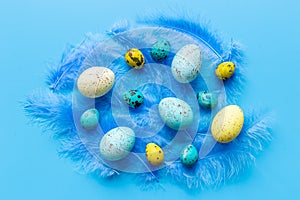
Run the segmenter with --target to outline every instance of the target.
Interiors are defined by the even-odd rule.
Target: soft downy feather
[[[67,49],[59,65],[55,68],[50,69],[47,81],[49,88],[42,91],[38,91],[27,97],[24,103],[24,108],[33,123],[39,124],[45,132],[50,132],[60,140],[59,154],[73,161],[77,170],[83,173],[91,173],[97,176],[105,178],[120,174],[121,172],[111,168],[95,158],[88,150],[78,134],[74,123],[72,105],[72,94],[78,71],[85,60],[98,46],[101,42],[98,36],[89,35],[87,39],[79,45]],[[233,180],[254,164],[255,158],[269,143],[271,139],[270,121],[271,117],[267,112],[259,110],[246,112],[246,119],[244,127],[239,137],[228,145],[217,144],[209,155],[200,160],[193,168],[183,167],[179,160],[169,165],[164,169],[154,172],[147,172],[133,175],[140,186],[145,190],[161,188],[160,178],[166,177],[180,185],[184,185],[189,189],[202,189],[220,186]],[[197,36],[218,58],[215,64],[225,61],[231,61],[236,64],[237,70],[232,78],[224,82],[227,98],[227,104],[237,104],[246,83],[243,59],[243,52],[240,45],[233,40],[228,46],[222,42],[221,38],[207,28],[206,24],[201,24],[198,19],[182,16],[172,17],[160,14],[153,17],[146,17],[141,21],[148,26],[158,26],[177,30],[189,35]],[[199,124],[198,134],[193,142],[198,147],[202,145],[203,138],[209,131],[211,116],[209,112],[204,112]],[[168,142],[168,129],[164,128],[161,133],[151,138],[137,141],[134,151],[142,151],[146,143],[152,140],[164,145]],[[96,106],[107,112],[100,124],[113,118],[110,105],[103,104],[110,101],[112,93],[108,93],[105,97],[96,99]],[[115,25],[107,34],[114,36],[129,30],[129,25],[126,20]],[[123,60],[116,60],[111,67],[116,73],[116,77],[120,77],[128,71],[128,66],[122,68]],[[147,116],[148,110],[143,110],[141,114],[131,112],[141,126],[148,123],[140,116]],[[154,86],[140,89],[158,91],[167,94],[166,90]],[[150,101],[157,103],[162,96],[162,95],[149,95]],[[108,131],[116,124],[112,122],[103,128]]]

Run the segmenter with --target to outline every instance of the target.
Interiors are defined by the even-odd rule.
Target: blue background
[[[299,85],[297,81],[299,77],[300,16],[299,11],[300,3],[296,0],[253,0],[249,1],[235,0],[214,0],[206,1],[202,0],[172,1],[153,0],[149,1],[137,0],[118,1],[114,0],[105,1],[87,0],[82,1],[60,0],[44,1],[40,0],[2,1],[0,3],[0,66],[1,72],[0,83],[1,91],[0,170],[0,199],[36,199],[77,200],[116,199],[126,198],[137,199],[164,199],[168,197],[175,199],[255,199],[299,199],[300,157],[299,105],[298,98],[300,94]],[[86,32],[103,33],[115,22],[123,18],[134,20],[138,14],[151,9],[159,8],[163,10],[174,4],[178,7],[183,7],[189,11],[191,15],[201,15],[212,21],[212,27],[217,28],[227,41],[232,37],[242,42],[246,47],[248,59],[248,70],[249,84],[242,100],[250,105],[264,105],[273,109],[276,113],[275,136],[271,146],[258,158],[256,167],[240,181],[217,190],[204,191],[198,194],[192,194],[175,185],[165,184],[165,191],[157,191],[143,192],[132,182],[118,179],[107,182],[97,180],[93,177],[79,174],[73,170],[72,164],[67,160],[59,159],[56,151],[57,145],[53,139],[48,136],[42,134],[38,127],[29,125],[19,102],[28,94],[37,88],[44,87],[43,82],[48,64],[58,61],[64,49],[68,43],[75,44],[81,42]]]

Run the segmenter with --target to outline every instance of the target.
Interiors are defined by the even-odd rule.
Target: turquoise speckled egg
[[[180,99],[172,97],[168,97],[161,100],[158,107],[160,116],[166,125],[171,128],[177,130],[183,130],[188,128],[192,123],[194,118],[192,109],[191,108],[186,102]]]
[[[170,52],[170,43],[166,40],[163,39],[158,41],[152,46],[151,53],[151,55],[154,60],[161,61],[165,59],[166,59]]]
[[[144,97],[142,93],[138,90],[130,90],[128,91],[123,94],[123,98],[126,103],[132,108],[136,108],[140,106],[144,101]]]
[[[134,146],[135,142],[135,134],[133,130],[127,127],[118,127],[111,130],[105,134],[101,140],[100,145],[100,153],[104,159],[111,161],[114,161],[119,160],[127,156],[131,151]]]
[[[97,127],[99,118],[99,113],[97,109],[93,108],[94,109],[89,109],[87,110],[82,114],[80,118],[80,122],[83,128],[88,129],[92,129],[96,127]]]
[[[213,108],[218,104],[218,98],[216,94],[207,92],[208,91],[202,91],[197,94],[197,98],[199,103],[203,108],[208,108],[206,109]]]
[[[187,146],[186,146],[181,153],[180,158],[181,162],[186,166],[191,166],[195,164],[197,162],[198,158],[198,152],[196,148],[191,144]]]

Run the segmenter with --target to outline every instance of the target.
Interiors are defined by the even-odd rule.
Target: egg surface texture
[[[157,61],[161,61],[165,59],[166,59],[170,52],[170,43],[166,40],[163,39],[158,41],[152,46],[151,53],[152,58]]]
[[[97,127],[99,118],[99,113],[97,109],[93,108],[94,109],[89,109],[84,112],[81,116],[80,118],[80,122],[83,128],[88,129],[88,130],[91,129],[95,129],[93,128]]]
[[[214,108],[218,103],[218,98],[216,94],[205,91],[204,91],[197,93],[197,99],[199,103],[201,106],[202,107],[207,109],[212,108]]]
[[[230,105],[225,107],[217,113],[213,120],[211,127],[211,131],[213,136],[215,140],[221,143],[226,143],[230,142],[236,138],[240,133],[242,129],[244,122],[244,114],[242,110],[239,106],[235,105]]]
[[[135,48],[131,48],[133,49],[128,50],[125,55],[125,59],[128,65],[136,69],[141,69],[143,66],[145,62],[145,60],[144,56],[140,50]]]
[[[180,99],[172,97],[168,97],[161,100],[158,107],[161,118],[167,126],[173,129],[178,130],[183,130],[188,128],[192,123],[194,118],[192,109],[191,108],[186,102]]]
[[[224,80],[228,79],[229,78],[233,75],[235,71],[235,67],[234,63],[230,62],[224,62],[220,64],[219,64],[215,71],[216,74],[219,79]]]
[[[177,81],[183,83],[187,83],[192,81],[197,77],[200,72],[201,64],[202,64],[201,51],[198,45],[190,44],[181,48],[176,54],[172,62],[171,70],[174,77]]]
[[[133,130],[127,127],[118,127],[111,130],[105,134],[101,140],[100,145],[100,152],[103,158],[110,161],[114,161],[119,160],[127,156],[130,152],[134,146],[135,142],[135,134]]]
[[[195,164],[197,162],[198,158],[198,152],[196,148],[191,144],[187,146],[186,146],[181,153],[180,158],[181,162],[186,166],[191,166]]]
[[[136,108],[140,106],[144,101],[144,97],[142,93],[138,90],[130,90],[128,91],[123,94],[123,98],[125,102],[130,106],[128,107],[135,108]]]
[[[113,86],[115,80],[115,76],[113,72],[109,69],[105,67],[91,67],[82,72],[79,77],[77,81],[77,86],[80,93],[86,97],[91,98],[95,98],[100,97],[106,94]]]
[[[159,165],[163,162],[164,158],[164,153],[163,151],[157,144],[153,143],[148,143],[146,147],[146,154],[147,160],[148,160],[150,164],[155,165]]]

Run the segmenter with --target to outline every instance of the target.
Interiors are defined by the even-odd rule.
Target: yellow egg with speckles
[[[230,142],[236,138],[240,133],[242,129],[244,122],[244,114],[242,110],[239,106],[235,105],[230,105],[225,107],[217,113],[213,120],[211,127],[211,131],[213,136],[215,140],[221,143],[226,143]]]
[[[148,143],[146,147],[146,155],[147,159],[149,162],[151,164],[156,166],[161,164],[163,162],[164,158],[164,153],[163,151],[157,144],[153,143]]]
[[[145,62],[145,60],[144,56],[141,51],[135,48],[131,48],[133,49],[129,49],[126,53],[125,56],[125,60],[128,65],[136,69],[141,69],[143,66]]]
[[[234,63],[230,62],[224,62],[220,64],[219,64],[215,71],[216,74],[218,78],[223,79],[221,80],[225,80],[229,78],[233,75],[235,70],[235,66]]]

